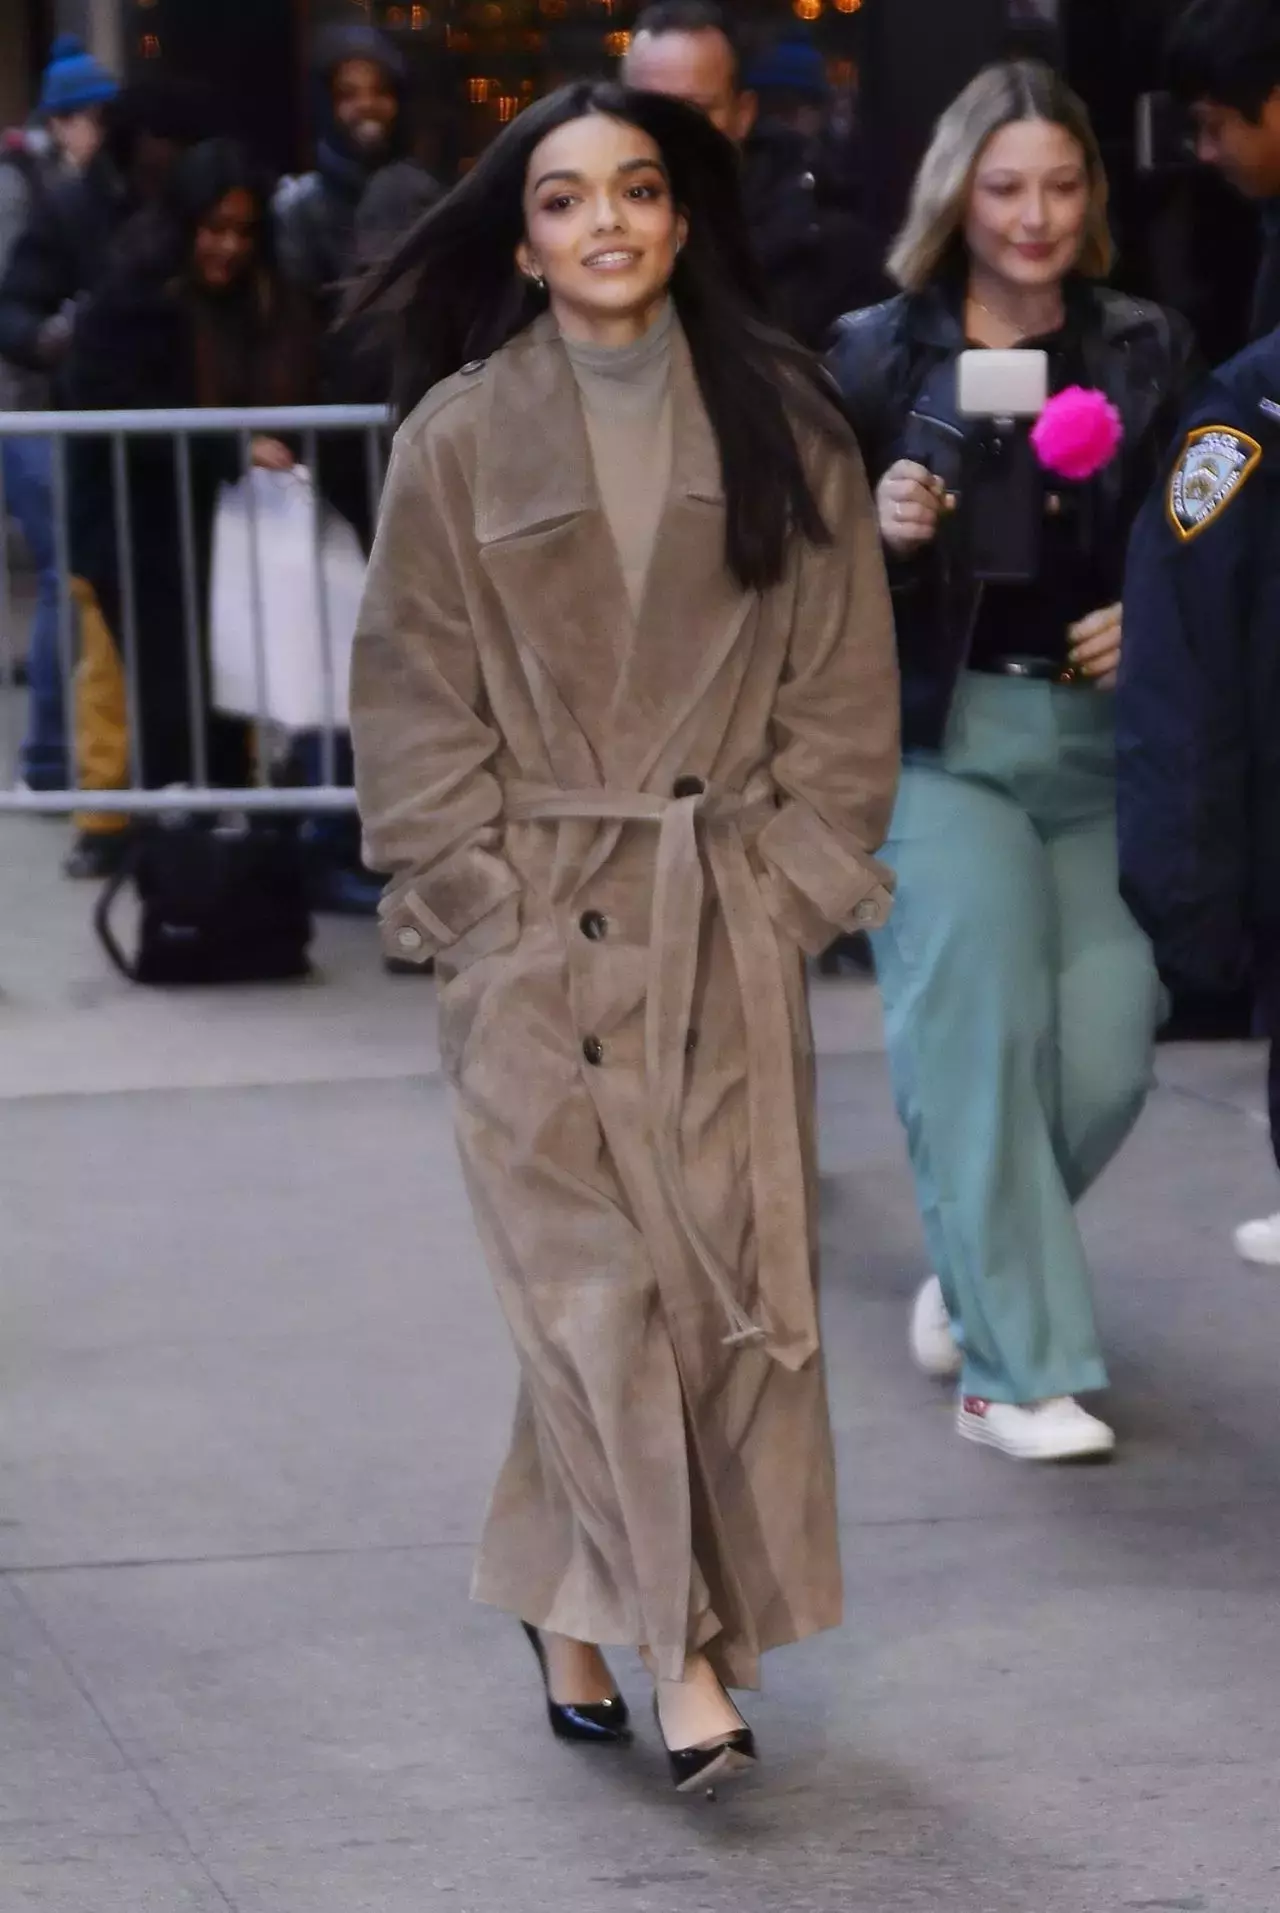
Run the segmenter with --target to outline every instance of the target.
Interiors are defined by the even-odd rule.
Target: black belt
[[[983,658],[972,663],[970,668],[977,673],[1052,683],[1079,688],[1089,688],[1090,681],[1069,664],[1059,663],[1045,657],[1010,654]]]

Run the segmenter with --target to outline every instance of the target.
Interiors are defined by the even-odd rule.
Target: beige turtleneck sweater
[[[578,384],[601,502],[616,544],[632,612],[639,614],[657,535],[670,487],[672,468],[672,417],[669,373],[674,311],[670,301],[642,339],[624,348],[592,346],[566,339],[564,343]]]

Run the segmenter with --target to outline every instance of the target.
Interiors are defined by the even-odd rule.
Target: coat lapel
[[[601,716],[608,709],[620,653],[627,645],[633,620],[617,551],[600,501],[576,381],[552,320],[545,316],[493,361],[488,406],[478,450],[475,510],[481,564],[499,594],[546,735],[553,766],[561,784],[598,784]]]
[[[546,315],[493,360],[477,460],[475,520],[481,563],[502,601],[545,732],[554,771],[561,784],[642,787],[670,751],[732,651],[756,598],[737,584],[724,565],[724,492],[718,451],[680,327],[672,333],[673,464],[671,489],[658,534],[640,617],[633,617],[614,539],[601,505],[576,381],[552,320]]]

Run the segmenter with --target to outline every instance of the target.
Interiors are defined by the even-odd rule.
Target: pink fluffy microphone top
[[[1031,432],[1031,443],[1044,469],[1071,482],[1089,480],[1111,462],[1121,446],[1124,434],[1121,416],[1112,402],[1100,390],[1071,386],[1049,400]]]

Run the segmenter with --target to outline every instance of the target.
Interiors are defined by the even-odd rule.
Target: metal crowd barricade
[[[58,579],[58,646],[69,762],[75,763],[75,674],[77,638],[70,528],[72,506],[69,440],[100,440],[110,445],[116,569],[119,584],[118,629],[112,632],[126,686],[130,774],[126,788],[82,788],[75,780],[56,792],[29,790],[21,783],[19,703],[13,691],[20,657],[2,468],[0,472],[0,778],[0,813],[117,813],[129,816],[184,811],[339,812],[355,808],[354,790],[338,780],[334,664],[323,556],[324,501],[314,515],[314,558],[326,719],[321,728],[321,781],[304,787],[273,787],[267,752],[258,749],[255,785],[233,790],[209,785],[207,754],[207,606],[200,601],[191,439],[226,435],[238,443],[240,476],[251,472],[253,438],[268,435],[302,442],[302,460],[318,487],[321,441],[361,436],[370,527],[377,519],[391,425],[389,411],[378,406],[319,406],[315,407],[0,413],[0,443],[11,437],[51,441],[55,549]],[[182,635],[185,644],[193,777],[180,791],[148,788],[141,744],[138,624],[134,563],[138,527],[133,524],[127,465],[131,440],[172,439],[181,567]],[[254,649],[258,696],[257,725],[264,736],[273,724],[267,705],[269,633],[263,630],[262,555],[253,487],[247,486]]]

